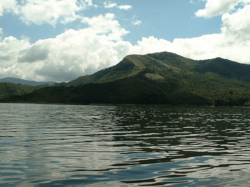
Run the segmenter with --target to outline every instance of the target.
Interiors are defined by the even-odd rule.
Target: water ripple
[[[250,186],[250,158],[250,118],[249,109],[237,108],[195,108],[165,107],[134,107],[112,106],[86,106],[18,104],[0,104],[0,186],[123,186]]]

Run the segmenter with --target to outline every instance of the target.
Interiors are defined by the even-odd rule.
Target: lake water
[[[0,186],[42,186],[102,186],[165,186],[182,187],[211,186],[215,187],[228,186],[250,186],[250,109],[236,108],[201,108],[161,107],[91,106],[18,104],[0,104]]]

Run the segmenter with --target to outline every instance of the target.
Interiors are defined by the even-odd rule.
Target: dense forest
[[[250,72],[250,65],[242,64],[224,59],[220,58],[198,61],[182,57],[172,53],[164,52],[145,55],[130,55],[124,58],[121,62],[114,66],[100,71],[92,75],[84,76],[78,78],[67,83],[61,83],[50,86],[49,85],[38,88],[27,90],[25,94],[19,92],[16,94],[9,94],[5,97],[1,96],[0,102],[25,102],[48,103],[62,103],[85,104],[95,103],[114,104],[146,104],[169,105],[196,105],[219,106],[246,106],[250,105],[250,77],[248,72]]]

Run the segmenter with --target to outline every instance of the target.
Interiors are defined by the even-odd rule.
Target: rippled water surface
[[[0,186],[140,186],[190,186],[250,186],[250,109],[236,108],[194,108],[160,107],[90,106],[50,105],[20,104],[0,104]]]

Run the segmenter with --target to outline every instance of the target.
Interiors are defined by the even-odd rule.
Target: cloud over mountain
[[[49,80],[66,81],[71,80],[83,74],[89,74],[104,68],[115,64],[126,55],[128,54],[128,48],[132,45],[128,42],[122,41],[121,37],[129,32],[119,26],[121,25],[114,19],[114,14],[107,14],[104,16],[100,16],[92,18],[84,18],[83,22],[88,24],[89,28],[78,30],[68,30],[54,38],[40,40],[33,44],[29,43],[28,39],[21,40],[11,37],[6,37],[0,43],[0,47],[2,54],[0,52],[0,57],[8,58],[8,61],[5,60],[6,66],[1,68],[0,70],[2,77],[17,74],[14,76],[27,79],[35,77],[38,80]]]

